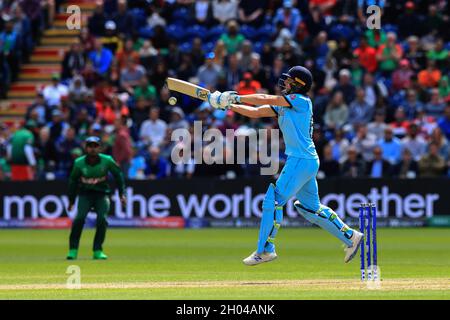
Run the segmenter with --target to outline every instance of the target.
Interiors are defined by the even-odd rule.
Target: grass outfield
[[[94,261],[90,259],[93,230],[85,230],[83,234],[79,260],[65,261],[69,230],[0,230],[0,299],[450,299],[450,229],[378,229],[378,254],[382,280],[380,289],[369,289],[359,281],[359,255],[349,264],[343,264],[343,250],[340,243],[319,228],[281,230],[277,238],[279,259],[253,268],[243,265],[241,260],[251,252],[256,242],[257,229],[212,229],[190,230],[112,229],[108,231],[105,251],[111,258],[107,261]],[[66,289],[67,267],[75,264],[81,268],[82,288],[77,290]]]

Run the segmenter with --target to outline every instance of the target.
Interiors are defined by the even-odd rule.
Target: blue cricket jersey
[[[285,96],[286,100],[290,105],[290,107],[271,106],[271,107],[277,115],[280,129],[282,132],[286,147],[285,155],[306,159],[319,159],[312,139],[313,125],[313,110],[310,98],[301,94],[290,94]]]

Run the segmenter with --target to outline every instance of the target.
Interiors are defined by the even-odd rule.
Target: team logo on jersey
[[[290,94],[292,95],[289,95],[290,100],[294,100],[296,97],[296,95],[294,94]]]

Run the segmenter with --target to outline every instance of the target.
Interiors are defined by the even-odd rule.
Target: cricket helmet
[[[311,72],[306,68],[302,66],[294,66],[286,73],[282,74],[278,81],[278,86],[282,88],[285,94],[296,93],[306,94],[310,89],[312,85],[313,79]],[[286,79],[291,79],[290,83],[290,89],[288,90],[286,89],[285,82]]]

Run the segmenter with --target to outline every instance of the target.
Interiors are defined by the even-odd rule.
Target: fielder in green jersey
[[[107,259],[102,247],[106,235],[107,223],[106,219],[110,208],[110,198],[111,190],[107,182],[107,178],[109,171],[114,177],[117,184],[122,205],[124,205],[126,201],[124,194],[125,188],[124,178],[120,168],[111,156],[100,153],[100,139],[94,136],[86,139],[86,155],[76,159],[69,180],[69,211],[73,210],[74,202],[78,194],[78,201],[77,214],[73,222],[69,242],[69,252],[67,256],[67,260],[72,260],[77,259],[79,243],[81,235],[87,214],[92,209],[97,213],[96,230],[93,247],[93,259]]]

